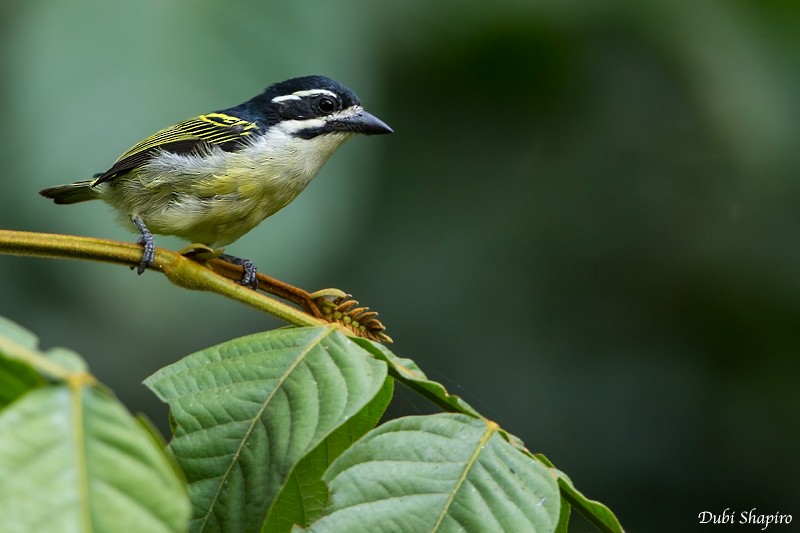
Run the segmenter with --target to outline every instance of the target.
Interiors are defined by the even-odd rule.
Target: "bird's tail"
[[[97,190],[91,187],[93,180],[87,180],[70,184],[58,186],[41,190],[39,194],[47,198],[53,199],[56,204],[71,204],[95,199],[99,198]]]

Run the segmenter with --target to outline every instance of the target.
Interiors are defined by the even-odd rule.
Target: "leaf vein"
[[[439,529],[453,504],[456,496],[461,487],[466,480],[469,473],[477,461],[482,450],[489,438],[493,435],[497,428],[496,424],[488,423],[486,430],[477,444],[474,452],[470,458],[466,463],[461,475],[455,485],[448,499],[431,531],[436,531]]]
[[[289,367],[278,380],[279,381],[262,404],[262,406],[259,410],[253,417],[249,427],[241,439],[238,447],[224,474],[220,478],[220,482],[208,506],[207,512],[200,520],[201,525],[200,529],[204,529],[207,522],[220,496],[224,484],[223,480],[228,478],[244,446],[255,427],[257,422],[270,403],[272,399],[285,381],[314,348],[320,344],[324,338],[334,331],[334,325],[323,330],[316,338],[311,340],[293,363]]]

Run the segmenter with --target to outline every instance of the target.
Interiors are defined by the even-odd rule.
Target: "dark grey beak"
[[[392,128],[375,116],[361,109],[357,114],[336,121],[337,129],[368,135],[388,134],[393,132]]]

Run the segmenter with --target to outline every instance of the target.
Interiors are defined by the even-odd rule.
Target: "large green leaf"
[[[162,448],[116,399],[87,372],[85,363],[75,352],[57,348],[45,354],[38,351],[36,336],[5,319],[0,319],[0,387],[11,387],[12,392],[4,391],[2,397],[5,407],[0,413],[0,532],[52,531],[175,532],[184,531],[188,522],[190,509],[184,485]]]
[[[285,484],[279,496],[274,502],[262,529],[263,533],[278,533],[289,532],[295,524],[307,526],[321,516],[328,501],[327,484],[322,480],[323,475],[333,461],[355,442],[375,426],[379,421],[392,397],[394,380],[388,377],[383,387],[376,397],[357,414],[336,430],[300,461]]]
[[[47,532],[179,532],[185,529],[189,516],[189,504],[182,481],[176,475],[163,453],[137,422],[108,392],[96,385],[76,379],[73,383],[53,385],[30,391],[0,413],[0,532]]]
[[[324,517],[307,529],[312,532],[383,531],[403,532],[498,531],[552,532],[559,520],[560,498],[556,481],[545,466],[520,452],[501,435],[495,423],[465,415],[448,413],[428,416],[408,417],[391,421],[370,432],[335,461],[325,476],[331,490],[331,505]]]
[[[171,406],[175,435],[170,445],[187,478],[194,511],[192,531],[254,531],[260,529],[270,506],[301,459],[315,448],[337,428],[354,416],[378,394],[387,376],[387,368],[332,326],[283,329],[236,339],[191,355],[161,370],[146,380],[146,384]]]

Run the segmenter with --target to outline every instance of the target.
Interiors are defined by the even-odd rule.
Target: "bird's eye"
[[[319,99],[317,104],[318,108],[322,113],[327,114],[334,112],[337,108],[337,103],[333,98],[327,97],[323,97]]]

